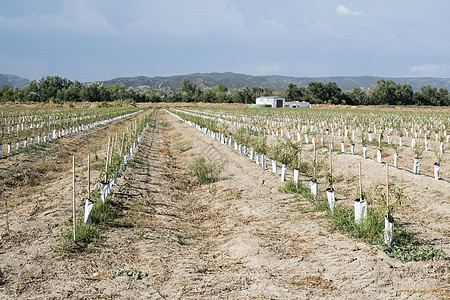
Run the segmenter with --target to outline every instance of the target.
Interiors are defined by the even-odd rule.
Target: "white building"
[[[262,96],[264,97],[260,97],[256,98],[256,104],[259,105],[270,105],[275,108],[276,107],[284,107],[285,102],[285,98],[280,97],[276,96]]]
[[[300,102],[298,101],[290,102],[286,102],[284,98],[276,96],[262,96],[264,97],[260,97],[256,98],[256,106],[261,105],[269,106],[275,108],[280,107],[301,108],[310,108],[311,106],[310,102],[306,102],[304,101]]]
[[[310,108],[311,106],[310,102],[304,102],[306,101],[298,102],[300,101],[295,101],[293,102],[285,102],[284,107],[297,108]]]

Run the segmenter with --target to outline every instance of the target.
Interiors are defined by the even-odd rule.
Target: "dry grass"
[[[54,161],[51,161],[47,159],[43,159],[43,160],[38,161],[29,165],[29,169],[32,173],[37,175],[38,176],[52,172],[60,172],[62,165]]]
[[[290,283],[301,287],[308,288],[312,288],[317,289],[315,288],[324,289],[333,289],[333,287],[330,281],[330,280],[323,278],[322,277],[317,275],[313,275],[302,277],[299,276],[299,275],[295,275],[290,281]]]
[[[110,133],[115,133],[119,131],[119,128],[118,127],[114,125],[110,125],[108,130],[109,130]]]

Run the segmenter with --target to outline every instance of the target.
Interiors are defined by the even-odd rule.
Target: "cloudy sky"
[[[56,75],[82,81],[104,80],[122,76],[165,76],[203,72],[233,72],[254,75],[325,76],[351,76],[370,75],[388,77],[406,77],[417,76],[450,77],[450,0],[382,0],[372,1],[350,0],[280,0],[276,1],[258,0],[20,0],[2,0],[0,4],[0,73],[13,74],[30,79],[37,79],[46,75]]]

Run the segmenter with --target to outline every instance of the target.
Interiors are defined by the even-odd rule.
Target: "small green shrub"
[[[295,183],[293,179],[288,179],[290,180],[285,181],[284,185],[280,188],[280,191],[284,193],[293,194],[299,194],[303,196],[304,198],[309,199],[313,199],[313,195],[311,193],[310,188],[306,186],[301,182],[299,181],[297,186]]]
[[[208,184],[218,182],[220,174],[223,169],[225,162],[218,165],[211,163],[207,163],[204,157],[200,156],[189,163],[187,166],[188,171],[191,176],[195,176],[200,184]]]
[[[177,142],[174,148],[182,153],[188,151],[193,148],[192,141],[188,141],[186,142]]]
[[[332,220],[331,231],[343,231],[358,239],[359,239],[371,244],[382,244],[384,241],[384,215],[377,210],[369,206],[367,209],[367,214],[365,220],[360,224],[354,223],[354,213],[353,209],[340,207],[338,205],[335,209],[333,214],[329,214]]]
[[[435,248],[432,246],[420,245],[422,246],[417,246],[410,244],[403,244],[395,241],[394,239],[394,243],[389,246],[385,248],[385,253],[386,252],[388,256],[396,258],[402,261],[403,263],[409,261],[428,260],[432,260],[439,259],[443,255],[443,251]]]
[[[116,212],[113,206],[112,200],[108,199],[105,203],[100,200],[96,202],[95,203],[91,212],[91,216],[93,224],[96,225],[100,226],[107,225],[108,222],[112,220],[116,217]]]
[[[86,243],[96,243],[100,241],[100,233],[97,227],[96,227],[92,225],[85,225],[84,222],[83,218],[79,217],[76,222],[76,240],[78,241],[82,241]],[[70,230],[63,234],[63,235],[67,240],[72,241],[73,239],[73,232],[74,231]]]

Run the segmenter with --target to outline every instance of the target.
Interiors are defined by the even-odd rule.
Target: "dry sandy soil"
[[[54,142],[37,150],[19,154],[0,160],[0,175],[2,210],[7,199],[10,233],[6,231],[5,214],[0,219],[0,298],[9,299],[103,299],[407,299],[437,299],[450,298],[449,183],[411,174],[400,170],[394,170],[392,175],[405,180],[408,192],[416,198],[403,208],[401,217],[429,243],[444,250],[448,254],[440,260],[403,263],[387,256],[381,248],[351,239],[344,234],[328,232],[329,224],[321,212],[313,211],[311,203],[280,192],[280,179],[236,152],[159,110],[155,117],[155,127],[147,129],[131,162],[113,190],[112,202],[117,217],[104,229],[100,243],[79,246],[74,252],[61,251],[61,233],[69,231],[72,205],[71,170],[71,155],[77,154],[77,185],[85,184],[85,156],[93,150],[92,145],[99,144],[97,165],[104,160],[108,133],[125,127],[131,119]],[[200,185],[187,173],[186,164],[199,155],[217,163],[225,162],[219,182],[213,185]],[[350,180],[343,170],[356,168],[358,156],[341,154],[335,160],[337,182],[336,189],[344,191]],[[149,275],[139,280],[116,273],[128,266]],[[185,152],[177,150],[177,143],[192,143],[192,149]],[[373,160],[367,160],[366,169],[384,168]],[[365,178],[372,185],[383,182],[383,177]],[[78,193],[78,213],[83,210],[81,187]],[[93,171],[93,178],[99,175]]]

